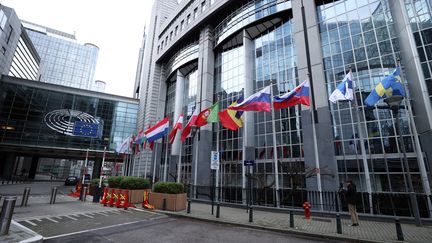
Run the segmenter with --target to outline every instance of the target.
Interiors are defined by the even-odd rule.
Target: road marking
[[[104,215],[105,216],[109,216],[103,212],[95,212],[98,214]]]
[[[131,209],[136,211],[145,212],[150,214],[161,215],[160,213],[155,212],[147,210],[145,210],[137,208],[131,208]]]
[[[94,218],[95,217],[85,214],[81,214],[83,215],[90,218]]]
[[[73,220],[77,220],[78,219],[71,217],[73,216],[66,215],[64,216]]]
[[[95,231],[100,230],[107,229],[115,227],[128,225],[138,223],[147,221],[151,220],[155,220],[159,219],[168,218],[168,216],[164,215],[161,216],[157,218],[153,218],[144,220],[129,222],[119,224],[108,226],[92,229],[75,232],[58,235],[56,236],[44,237],[44,240],[52,239],[57,238],[64,237],[72,235]],[[177,219],[169,219],[168,222],[174,221]]]
[[[38,225],[34,223],[29,220],[25,220],[25,222],[33,226],[37,226]]]
[[[57,223],[59,222],[55,220],[47,217],[46,219],[47,219],[55,223]]]
[[[42,220],[38,218],[34,219],[37,220],[39,222],[43,221]]]
[[[61,216],[57,216],[54,218],[62,219],[62,217]]]
[[[122,214],[122,211],[118,210],[114,210],[110,212],[117,214]]]

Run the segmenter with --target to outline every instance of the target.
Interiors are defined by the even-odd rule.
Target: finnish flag
[[[342,81],[333,92],[330,96],[329,99],[332,103],[335,103],[342,100],[344,101],[349,100],[353,100],[353,88],[352,75],[351,70],[345,77]]]

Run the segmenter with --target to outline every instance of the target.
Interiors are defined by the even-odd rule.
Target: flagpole
[[[181,171],[181,164],[182,148],[182,144],[180,144],[179,158],[178,160],[177,175],[177,182],[180,183]]]
[[[105,155],[106,151],[106,147],[105,145],[103,155],[101,168],[100,175],[99,184],[99,188],[101,188],[102,184],[102,174],[103,166],[105,162]]]
[[[314,104],[315,103],[311,102],[310,110],[311,116],[312,129],[313,137],[314,157],[315,159],[315,170],[317,177],[317,187],[319,195],[320,211],[323,211],[323,198],[322,193],[321,176],[319,158],[317,140],[316,132],[315,117],[315,109]],[[308,72],[308,79],[310,83],[310,75]],[[310,86],[311,88],[312,90],[312,86]]]
[[[365,178],[366,187],[368,195],[369,203],[369,208],[370,214],[373,214],[373,207],[372,192],[370,174],[366,155],[366,151],[364,143],[365,142],[363,134],[363,130],[361,128],[359,111],[360,107],[358,106],[357,97],[355,93],[355,91],[354,80],[351,80],[353,84],[353,100],[357,121],[357,129],[359,134],[361,153],[363,163]],[[352,75],[352,69],[350,64],[349,67],[349,71]],[[355,135],[354,138],[355,140]],[[357,152],[357,147],[356,150]]]
[[[89,150],[87,147],[86,154],[85,162],[83,172],[83,177],[82,184],[86,183],[85,182],[85,177],[84,173],[86,172],[88,161],[88,156]]]
[[[157,153],[157,147],[158,143],[154,143],[154,160],[153,171],[152,184],[156,183],[155,182],[156,167]]]
[[[245,171],[246,165],[245,167],[244,162],[246,158],[246,153],[245,144],[247,140],[247,125],[245,121],[243,124],[243,133],[242,152],[242,160],[244,161],[241,161],[242,167],[242,198],[243,204],[247,204],[246,195],[247,195],[246,190],[246,175]]]
[[[406,91],[405,86],[404,79],[402,79],[402,75],[400,75],[403,88],[407,97],[406,103],[408,107],[408,109],[412,131],[414,136],[415,146],[415,150],[418,160],[417,160],[421,177],[423,188],[427,197],[427,201],[429,212],[429,217],[431,217],[432,216],[432,212],[431,191],[427,174],[422,150],[420,144],[418,133],[415,122],[413,116],[410,100]],[[397,65],[401,70],[400,64],[400,60],[398,57],[397,61]]]
[[[166,141],[166,150],[165,157],[164,166],[164,170],[163,181],[168,181],[166,180],[167,178],[167,169],[168,155],[168,151],[169,141],[168,137],[165,137]]]
[[[220,124],[219,117],[218,118],[216,124],[216,151],[218,155],[219,161],[218,169],[216,171],[216,179],[215,183],[216,187],[216,197],[219,202],[219,183],[220,165],[220,156],[221,158],[219,151],[220,129],[220,127],[219,122]],[[217,102],[219,102],[220,98],[219,93],[217,95]],[[218,108],[220,104],[221,103],[219,103]],[[220,110],[216,111],[219,112],[219,111]]]
[[[275,180],[276,200],[276,205],[279,209],[280,205],[279,190],[279,176],[278,165],[277,150],[277,146],[276,142],[277,142],[276,138],[275,119],[274,109],[273,104],[273,85],[276,85],[272,83],[271,82],[270,88],[271,106],[272,126],[273,150],[274,166]]]

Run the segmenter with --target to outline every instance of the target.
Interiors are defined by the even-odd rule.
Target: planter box
[[[186,193],[178,194],[170,194],[160,193],[150,192],[149,195],[149,203],[154,206],[155,206],[156,209],[163,209],[163,199],[166,199],[166,210],[173,211],[181,211],[186,209],[186,205],[187,195]]]
[[[123,193],[126,190],[130,191],[129,192],[129,203],[131,204],[135,204],[142,203],[143,201],[144,191],[150,189],[143,189],[135,190],[123,189],[114,188],[116,191],[117,192],[118,190],[122,190]],[[112,189],[113,188],[109,188],[110,193]]]

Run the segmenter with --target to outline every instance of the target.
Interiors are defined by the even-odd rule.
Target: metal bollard
[[[191,201],[192,200],[188,199],[187,212],[189,215],[191,211]]]
[[[163,201],[162,209],[165,211],[166,209],[166,198],[164,198]]]
[[[29,187],[25,187],[25,188],[22,199],[21,206],[21,207],[26,206],[27,206],[29,194],[30,194],[30,189]]]
[[[0,216],[0,235],[5,235],[9,233],[9,229],[12,218],[13,213],[15,205],[17,198],[15,197],[5,197],[4,200],[1,213]]]
[[[290,228],[294,228],[294,215],[293,210],[290,210]]]
[[[57,193],[57,187],[52,187],[50,200],[50,204],[55,204],[56,197]]]
[[[82,190],[82,200],[83,202],[86,201],[87,187],[88,186],[84,186]]]
[[[253,222],[253,208],[251,205],[249,208],[249,222]]]
[[[397,239],[400,241],[404,241],[404,237],[400,222],[399,218],[395,218],[395,223],[396,229]]]
[[[337,232],[338,234],[342,234],[342,229],[341,218],[339,213],[337,213],[336,216]]]
[[[220,204],[218,201],[216,209],[216,218],[220,218]]]

